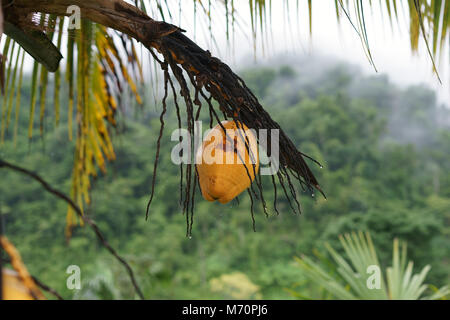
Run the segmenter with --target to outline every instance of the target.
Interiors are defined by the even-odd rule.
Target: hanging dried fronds
[[[72,208],[79,218],[85,222],[92,229],[100,243],[116,260],[124,266],[132,284],[139,298],[144,299],[142,292],[138,284],[133,270],[126,260],[121,256],[117,252],[109,243],[95,222],[88,216],[83,214],[81,208],[79,208],[73,200],[65,194],[51,186],[50,184],[37,174],[24,168],[0,159],[0,169],[6,168],[29,177],[40,184],[45,190],[54,196],[64,201]]]
[[[76,200],[79,207],[81,208],[90,203],[89,191],[90,187],[90,177],[97,177],[97,167],[106,174],[106,161],[111,161],[115,159],[115,155],[108,127],[116,125],[115,115],[118,107],[118,100],[123,93],[123,83],[128,84],[138,103],[142,103],[135,82],[128,72],[128,64],[122,61],[119,50],[115,44],[114,39],[108,32],[105,27],[83,20],[80,31],[76,33],[74,45],[77,49],[78,54],[76,91],[77,95],[76,105],[77,135],[71,194],[72,198]],[[69,206],[67,216],[66,236],[71,236],[71,229],[77,222],[77,217]],[[122,42],[129,57],[133,55],[133,47],[127,51],[126,42]],[[137,65],[137,59],[128,59],[131,67]],[[91,53],[95,48],[96,54]]]

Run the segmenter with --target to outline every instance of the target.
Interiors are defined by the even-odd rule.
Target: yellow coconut
[[[3,269],[3,300],[33,300],[35,299],[31,294],[29,289],[25,286],[23,282],[20,278],[17,272],[9,269]]]
[[[256,138],[254,133],[248,129],[245,125],[241,124],[236,125],[235,121],[223,121],[212,129],[205,138],[196,155],[196,164],[202,194],[205,199],[209,201],[218,201],[223,204],[229,202],[250,186],[259,168],[259,158]],[[222,129],[226,128],[226,133]]]

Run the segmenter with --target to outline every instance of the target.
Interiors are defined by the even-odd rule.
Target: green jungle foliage
[[[169,138],[177,123],[173,101],[169,101],[161,150],[155,197],[150,211],[149,220],[145,222],[145,210],[150,190],[161,106],[155,104],[151,91],[145,95],[144,109],[128,107],[121,114],[117,128],[112,129],[117,160],[107,165],[107,175],[100,174],[93,183],[91,204],[86,211],[98,224],[111,244],[126,257],[137,273],[138,280],[147,298],[160,299],[262,298],[267,299],[330,298],[329,294],[305,275],[293,258],[323,252],[326,241],[340,254],[345,254],[337,235],[357,230],[370,231],[381,265],[391,265],[393,238],[408,242],[408,259],[414,261],[415,271],[431,265],[426,282],[437,287],[450,283],[450,227],[450,111],[438,103],[434,92],[422,85],[399,88],[384,75],[366,76],[351,66],[309,57],[286,66],[257,67],[242,72],[245,80],[268,111],[300,149],[324,164],[322,169],[309,162],[328,198],[299,192],[303,213],[295,216],[279,187],[277,205],[280,215],[272,214],[267,220],[258,201],[256,208],[256,233],[252,229],[249,198],[245,193],[230,204],[208,203],[197,192],[192,239],[186,238],[186,221],[179,204],[179,167],[171,162],[171,149],[177,143]],[[30,272],[67,298],[99,299],[134,298],[134,291],[124,270],[99,243],[89,227],[77,227],[69,243],[64,236],[67,204],[45,192],[39,184],[8,170],[0,170],[0,210],[4,217],[6,234],[18,248]],[[29,142],[26,133],[28,122],[29,84],[23,86],[17,141],[13,142],[14,128],[8,129],[6,142],[0,148],[0,157],[35,171],[64,193],[69,193],[74,143],[68,140],[67,113],[62,113],[59,128],[47,119],[45,135]],[[82,290],[69,290],[66,286],[68,265],[77,265],[81,267]],[[265,199],[273,213],[274,191],[269,177],[263,177]],[[209,114],[205,112],[201,115],[204,130],[209,126]],[[131,105],[124,96],[123,105]]]

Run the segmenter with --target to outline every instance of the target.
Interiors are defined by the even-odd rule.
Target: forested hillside
[[[274,195],[270,177],[264,177],[265,197],[272,215],[266,219],[259,201],[256,206],[256,233],[252,228],[249,199],[245,193],[228,205],[205,202],[197,192],[192,239],[186,238],[186,218],[181,213],[179,202],[179,168],[170,161],[171,149],[175,144],[169,136],[178,125],[173,101],[169,101],[162,144],[155,196],[147,222],[145,213],[151,182],[161,106],[155,104],[150,90],[144,94],[144,108],[128,106],[113,131],[117,160],[107,165],[107,175],[100,173],[93,183],[91,203],[86,212],[96,221],[111,243],[128,259],[135,270],[146,297],[153,299],[245,298],[286,299],[293,298],[288,289],[294,288],[308,298],[323,298],[323,291],[306,280],[293,257],[322,251],[325,240],[339,249],[338,235],[349,231],[370,230],[381,260],[390,263],[393,237],[408,241],[408,255],[418,269],[428,264],[433,266],[426,281],[438,287],[450,283],[450,227],[450,110],[437,103],[434,92],[421,85],[399,88],[384,75],[366,76],[351,66],[312,59],[298,61],[290,66],[265,66],[242,71],[243,77],[268,111],[302,151],[321,162],[324,168],[310,164],[327,196],[327,200],[317,194],[313,197],[300,191],[301,215],[294,215],[282,192],[278,192],[279,217],[273,214],[272,205]],[[98,243],[90,229],[78,227],[67,244],[64,233],[67,204],[44,192],[40,185],[13,172],[2,170],[0,174],[0,211],[4,216],[6,234],[18,248],[30,272],[68,298],[133,298],[133,290],[123,269]],[[5,142],[0,148],[0,157],[36,171],[65,193],[70,192],[74,142],[68,142],[66,120],[57,127],[49,120],[45,120],[45,135],[29,142],[25,134],[19,134],[14,142],[14,125],[10,125]],[[66,286],[66,268],[70,265],[80,265],[83,289],[71,291]],[[28,123],[29,89],[24,84],[21,110],[17,130],[25,133]],[[205,112],[203,128],[209,127],[209,116]],[[39,118],[34,125],[39,130]]]

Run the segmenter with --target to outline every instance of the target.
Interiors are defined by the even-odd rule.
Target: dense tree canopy
[[[241,77],[220,60],[188,38],[171,14],[184,8],[179,1],[65,0],[2,0],[0,23],[2,27],[0,73],[2,93],[0,135],[0,167],[13,169],[39,181],[44,188],[66,202],[60,203],[39,191],[39,185],[27,184],[23,178],[11,178],[11,184],[1,186],[7,206],[1,209],[11,217],[16,210],[30,216],[22,219],[36,219],[36,223],[20,223],[16,215],[7,223],[13,234],[23,236],[23,251],[44,231],[49,240],[60,234],[60,223],[65,223],[66,237],[70,238],[74,227],[83,222],[92,227],[101,243],[125,266],[137,292],[142,297],[129,266],[103,237],[99,229],[105,229],[112,243],[133,255],[146,243],[139,237],[127,244],[112,240],[127,234],[155,231],[154,226],[168,225],[167,232],[180,229],[179,218],[192,225],[194,212],[198,217],[209,209],[200,201],[194,211],[196,195],[196,171],[191,164],[178,168],[169,167],[169,145],[162,142],[169,130],[183,126],[193,133],[196,116],[210,124],[228,118],[254,129],[280,129],[280,173],[272,181],[256,178],[249,191],[249,199],[241,199],[241,207],[233,208],[235,221],[225,228],[237,227],[239,237],[248,237],[238,230],[245,222],[235,215],[250,203],[250,210],[258,212],[253,200],[259,199],[267,217],[276,207],[282,212],[301,210],[320,213],[305,223],[321,222],[321,230],[307,229],[312,235],[301,248],[312,249],[313,240],[347,231],[348,226],[375,229],[382,247],[391,244],[382,233],[395,225],[401,229],[395,232],[419,247],[444,240],[434,235],[443,231],[449,186],[445,175],[449,133],[445,129],[447,114],[436,106],[434,93],[421,87],[413,87],[404,92],[390,84],[387,78],[377,77],[356,81],[343,65],[310,80],[289,66],[246,71]],[[407,11],[412,52],[416,51],[422,38],[438,78],[436,61],[448,52],[450,1],[379,1],[387,23],[398,24],[400,10]],[[337,23],[350,23],[359,37],[368,61],[376,69],[366,28],[366,17],[375,6],[372,2],[338,0],[330,3],[336,10]],[[212,12],[222,8],[227,38],[243,23],[233,1],[194,1],[194,13],[209,23],[212,38],[211,24],[218,16]],[[248,0],[253,43],[271,31],[271,2]],[[258,269],[258,255],[270,250],[262,245],[263,239],[256,236],[249,246],[251,268]],[[152,226],[144,232],[138,215],[145,206],[141,201],[150,194],[146,213],[154,197]],[[162,92],[160,116],[150,110],[149,85]],[[420,249],[414,258],[420,261],[437,257],[442,262],[446,247],[439,246],[436,253]],[[203,216],[204,222],[198,225],[206,237],[223,236],[223,229],[210,231],[208,225],[216,220]],[[299,203],[296,196],[305,193],[313,196],[325,186],[332,201],[303,197]],[[76,237],[85,230],[75,229],[74,248],[88,248],[89,237]],[[180,265],[168,254],[156,257],[176,270]],[[16,159],[18,164],[26,164],[46,179],[2,159]],[[105,294],[133,295],[132,291],[109,288]],[[449,275],[438,269],[431,279],[442,282]],[[205,272],[201,277],[190,281],[202,281],[204,290],[210,275]],[[305,1],[310,22],[314,8],[312,1]],[[48,248],[64,255],[69,253],[53,243]],[[396,218],[388,219],[381,212],[396,211]],[[326,162],[326,171],[308,167]],[[36,210],[49,215],[46,219],[31,215]],[[156,295],[161,293],[149,284],[145,291]],[[68,211],[65,221],[52,212]],[[151,58],[150,70],[144,70],[146,55]],[[32,64],[31,76],[23,70],[30,60]],[[97,184],[109,191],[95,195]],[[43,151],[24,154],[42,144]],[[44,275],[43,266],[36,262],[34,268]],[[172,277],[163,274],[169,286],[174,285]],[[208,249],[199,244],[198,253],[204,255]],[[325,225],[323,217],[327,216],[336,223]],[[181,207],[173,199],[173,194],[179,194]],[[283,1],[288,12],[294,3]],[[132,113],[144,115],[140,120],[133,119]],[[90,216],[102,218],[97,226]],[[171,216],[181,210],[186,217]],[[422,234],[420,244],[412,234]],[[143,151],[142,145],[157,145]],[[182,282],[191,276],[181,273]],[[122,214],[110,214],[111,207]],[[177,242],[178,249],[190,251]],[[295,223],[284,228],[300,228]],[[48,254],[41,250],[36,255]],[[379,227],[383,221],[388,227]],[[94,254],[95,248],[86,249]]]

